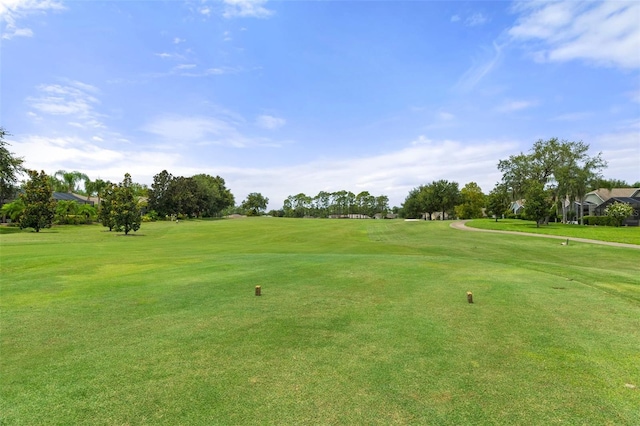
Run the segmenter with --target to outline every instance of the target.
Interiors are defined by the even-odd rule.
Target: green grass
[[[449,222],[258,219],[145,223],[136,236],[122,237],[94,225],[0,235],[1,274],[0,311],[0,424],[241,424],[595,424],[636,425],[640,423],[640,273],[637,250],[577,243],[562,247],[553,240],[511,235],[465,232],[448,228]],[[465,291],[473,291],[475,304],[467,304]],[[262,285],[263,297],[254,297],[254,285]]]
[[[497,222],[493,219],[478,219],[467,222],[467,226],[482,229],[500,230],[509,231],[524,232],[580,238],[640,245],[640,227],[612,227],[577,225],[557,223],[552,223],[538,227],[534,221],[530,221],[515,219],[501,219]]]

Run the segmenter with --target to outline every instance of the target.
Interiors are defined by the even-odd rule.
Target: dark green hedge
[[[584,216],[584,224],[586,225],[609,226],[615,226],[615,225],[611,218],[607,216]]]

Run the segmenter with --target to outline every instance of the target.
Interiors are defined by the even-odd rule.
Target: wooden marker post
[[[256,286],[255,289],[255,296],[261,296],[261,286]]]
[[[469,304],[473,303],[473,296],[472,292],[467,292],[467,299]]]

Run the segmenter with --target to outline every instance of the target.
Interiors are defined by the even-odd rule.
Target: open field
[[[137,236],[123,237],[97,226],[59,227],[37,233],[11,232],[0,235],[1,275],[0,424],[438,424],[597,424],[636,425],[640,423],[640,264],[637,250],[577,243],[562,247],[556,240],[453,230],[447,222],[420,222],[258,218],[232,220],[144,223]],[[262,285],[263,297],[254,297],[254,285]],[[465,292],[473,291],[475,304],[467,304]]]
[[[615,227],[593,226],[553,223],[536,227],[535,221],[530,221],[515,219],[501,219],[497,222],[493,219],[476,219],[471,221],[467,222],[466,226],[483,229],[511,231],[563,236],[574,238],[582,238],[623,243],[640,245],[640,227]]]

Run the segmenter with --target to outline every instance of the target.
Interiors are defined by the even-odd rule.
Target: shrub
[[[584,216],[584,223],[585,225],[606,226],[612,226],[614,225],[612,220],[611,217],[605,216]]]

